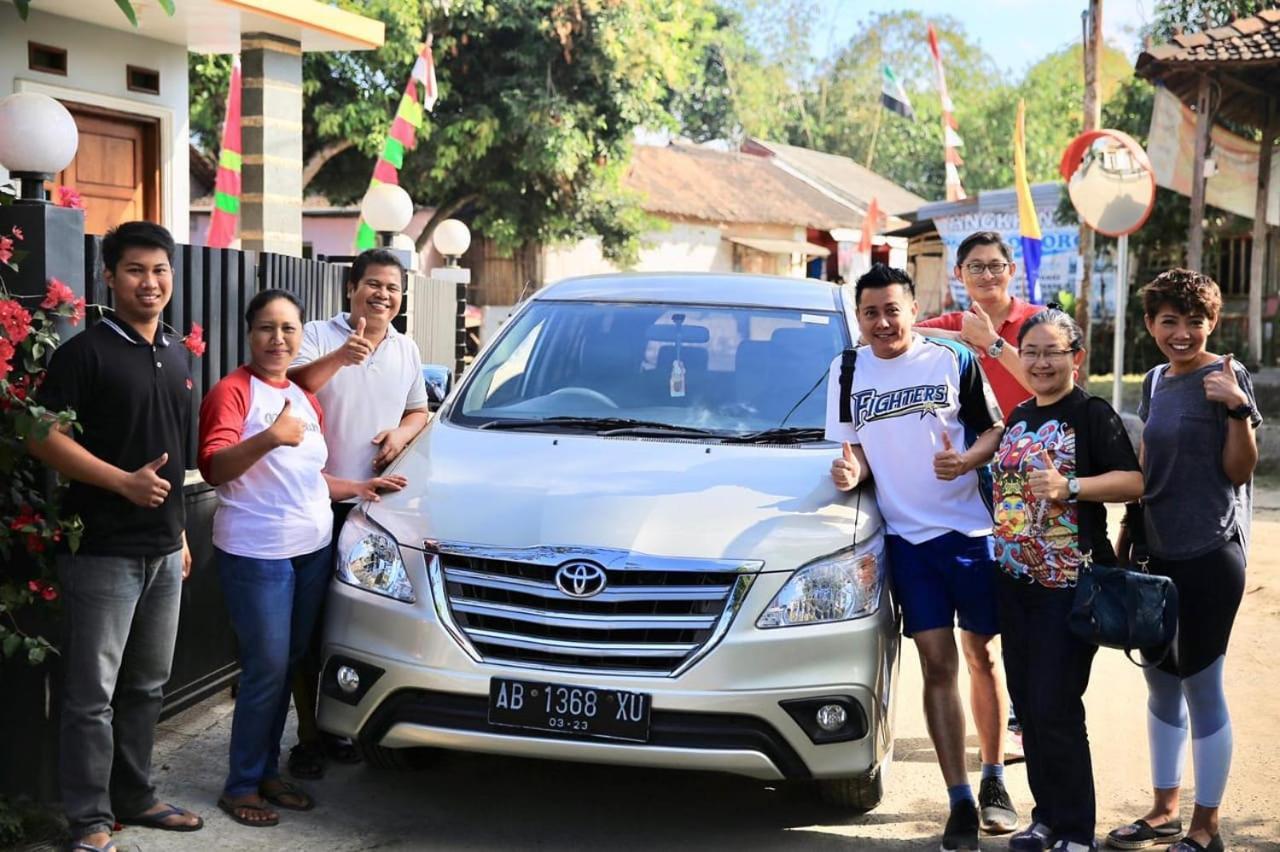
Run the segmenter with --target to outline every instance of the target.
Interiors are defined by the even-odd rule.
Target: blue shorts
[[[886,535],[885,543],[893,592],[903,614],[903,632],[906,637],[935,628],[953,629],[957,620],[961,629],[983,635],[999,634],[998,613],[997,570],[990,536],[971,537],[957,532],[949,532],[916,545],[896,535]]]

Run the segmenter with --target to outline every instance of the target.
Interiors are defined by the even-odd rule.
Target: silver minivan
[[[409,767],[440,748],[633,766],[726,771],[769,781],[803,783],[830,802],[861,811],[877,805],[891,753],[899,635],[886,579],[881,519],[870,488],[842,494],[831,484],[828,466],[840,449],[823,438],[829,364],[851,341],[841,288],[816,281],[728,274],[631,274],[570,279],[545,288],[519,307],[445,402],[432,423],[395,464],[409,488],[354,510],[341,533],[326,625],[320,723],[326,730],[353,738],[372,766]]]

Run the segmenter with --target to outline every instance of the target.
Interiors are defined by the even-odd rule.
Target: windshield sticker
[[[802,314],[801,317],[802,322],[812,324],[828,325],[830,321],[829,316],[809,314]]]

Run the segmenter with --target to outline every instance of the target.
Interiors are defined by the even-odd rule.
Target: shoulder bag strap
[[[856,349],[850,347],[842,352],[839,382],[840,393],[839,408],[839,421],[844,424],[853,422],[851,399],[854,374],[856,363]]]

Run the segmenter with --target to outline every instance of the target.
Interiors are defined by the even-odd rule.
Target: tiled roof
[[[1272,8],[1204,32],[1179,34],[1170,42],[1144,51],[1137,60],[1136,71],[1139,76],[1165,86],[1184,102],[1195,107],[1200,79],[1209,73],[1217,84],[1217,116],[1246,126],[1259,127],[1266,119],[1265,101],[1259,96],[1280,92],[1280,8]]]
[[[683,217],[711,222],[791,225],[823,229],[859,226],[862,217],[850,207],[829,197],[798,178],[778,168],[765,157],[682,144],[673,144],[661,147],[636,145],[624,184],[641,195],[643,209],[652,214]]]
[[[1225,26],[1202,32],[1179,34],[1170,43],[1150,49],[1139,58],[1138,69],[1141,74],[1145,62],[1169,63],[1227,62],[1240,63],[1280,63],[1280,9],[1267,9],[1254,16],[1238,19]]]
[[[776,157],[788,166],[830,191],[864,209],[874,197],[880,209],[890,214],[911,213],[928,201],[848,157],[754,138],[743,148],[751,153],[765,153]]]

